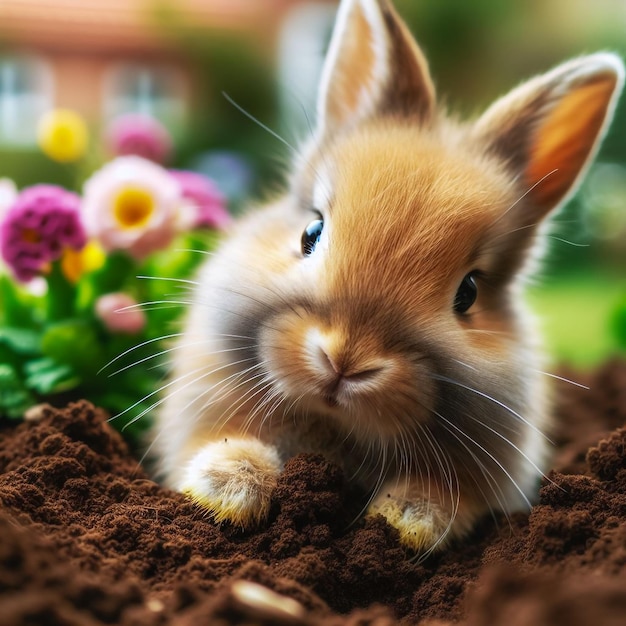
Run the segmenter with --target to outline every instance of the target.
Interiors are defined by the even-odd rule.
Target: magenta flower
[[[87,241],[86,233],[80,219],[80,197],[57,186],[41,184],[23,190],[5,213],[0,224],[0,249],[4,260],[20,281],[27,282],[43,272],[49,263],[60,258],[65,248],[82,249]]]
[[[137,334],[146,326],[146,317],[145,312],[138,307],[137,303],[131,296],[121,292],[114,292],[102,296],[95,302],[95,311],[97,316],[109,331],[125,334]]]
[[[184,201],[181,210],[181,216],[179,223],[180,230],[188,230],[193,228],[204,227],[216,229],[222,229],[230,223],[231,218],[226,209],[225,198],[212,180],[201,174],[192,171],[170,170],[171,174],[180,185]]]
[[[164,164],[172,151],[172,141],[168,130],[156,119],[146,115],[130,113],[114,119],[108,127],[106,135],[106,142],[113,156],[136,155],[160,164]]]

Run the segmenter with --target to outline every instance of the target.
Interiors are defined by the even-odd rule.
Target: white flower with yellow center
[[[165,248],[176,234],[176,221],[181,201],[181,187],[165,169],[152,162],[137,156],[117,157],[99,170],[85,183],[83,197],[83,211],[85,224],[90,235],[98,239],[105,250],[126,250],[132,257],[140,259],[157,250]]]

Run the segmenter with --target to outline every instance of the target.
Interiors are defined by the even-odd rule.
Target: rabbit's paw
[[[377,499],[370,507],[368,511],[369,516],[379,514],[385,517],[389,524],[398,530],[401,543],[413,551],[418,552],[423,552],[443,545],[443,540],[449,525],[449,521],[441,508],[437,504],[425,501],[409,502],[400,500],[390,495],[386,495]]]
[[[246,528],[254,527],[266,518],[270,507],[270,497],[281,469],[280,457],[274,447],[267,445],[256,439],[226,439],[210,443],[201,448],[189,462],[180,485],[179,489],[210,514],[218,523],[227,522]]]

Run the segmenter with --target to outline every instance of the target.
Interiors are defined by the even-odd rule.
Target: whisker
[[[191,301],[187,300],[155,300],[151,301],[148,301],[137,303],[116,309],[116,313],[122,312],[130,310],[141,309],[155,305],[180,305],[189,306],[195,304]]]
[[[585,390],[590,390],[590,387],[567,378],[552,373],[536,370],[541,374],[558,380],[572,385]]]
[[[559,170],[555,169],[546,174],[536,182],[528,189],[514,202],[508,207],[506,211],[497,217],[491,224],[491,226],[495,225],[499,221],[501,220],[516,206],[529,194],[538,186],[544,182],[548,178],[557,172]]]
[[[153,275],[137,275],[136,278],[142,280],[166,281],[169,282],[181,283],[196,286],[202,284],[197,281],[192,280],[188,279],[169,277],[164,277]]]
[[[111,421],[120,417],[130,411],[149,398],[161,393],[166,389],[176,384],[182,380],[199,372],[208,369],[207,365],[202,366],[194,369],[174,379],[154,390],[119,413],[108,419]],[[187,383],[180,389],[183,389],[197,381],[202,379],[205,375],[209,375],[216,372],[224,369],[229,366],[238,364],[238,361],[232,364],[228,363],[213,370],[208,374],[204,374],[198,378]],[[157,402],[153,407],[162,403],[168,396],[166,396]],[[242,361],[251,360],[252,359],[246,359]]]
[[[185,411],[191,404],[208,395],[217,387],[221,385],[223,387],[216,394],[212,396],[197,409],[193,417],[193,421],[198,421],[202,413],[212,406],[219,402],[242,386],[262,375],[262,373],[251,377],[252,378],[245,378],[253,371],[260,368],[261,364],[254,362],[254,358],[250,358],[239,361],[235,364],[239,364],[252,361],[253,365],[232,374],[205,389],[199,394],[195,396],[181,409],[181,413]]]
[[[500,438],[518,452],[538,473],[542,477],[552,484],[556,485],[527,455],[515,444],[497,430],[491,427],[473,415],[468,415],[468,417]]]
[[[232,99],[226,92],[222,91],[222,96],[241,113],[260,127],[291,150],[292,152],[296,153],[298,152],[294,146],[293,146],[275,131],[255,117]]]
[[[169,353],[192,346],[199,345],[199,342],[192,342],[194,343],[179,344],[175,346],[161,350],[129,364],[108,375],[109,378],[117,375],[136,366]],[[248,345],[250,346],[242,346],[207,352],[207,355],[211,356],[224,353],[233,352],[240,350],[248,350],[255,346]],[[220,340],[216,338],[217,339],[204,341],[200,345]]]
[[[586,248],[590,247],[590,243],[581,243],[570,241],[558,236],[549,234],[548,237],[553,240],[575,247],[582,248]]]
[[[378,464],[380,468],[377,479],[366,502],[353,520],[348,526],[348,528],[352,527],[365,513],[375,499],[379,494],[389,472],[388,461],[388,444],[382,441],[378,441],[379,460]]]
[[[225,410],[216,422],[217,430],[221,430],[234,416],[240,408],[253,399],[256,395],[264,392],[272,385],[263,377],[266,375],[262,372],[253,378],[261,378],[254,386],[241,396],[235,399],[228,409]],[[244,425],[248,423],[250,417],[249,415],[244,423]]]
[[[140,348],[155,342],[163,341],[169,339],[182,336],[185,334],[180,332],[167,335],[157,337],[149,339],[138,344],[126,350],[112,359],[98,370],[97,375],[101,374],[103,370],[104,370],[110,366],[115,362],[119,360],[128,354]]]
[[[200,254],[208,256],[216,256],[216,252],[214,251],[190,248],[177,248],[173,250],[176,252],[185,252],[189,253]]]
[[[554,442],[543,432],[519,413],[508,406],[504,403],[489,395],[474,388],[449,378],[436,374],[431,374],[433,379],[452,384],[469,391],[492,402],[504,409],[549,442],[554,445]]]
[[[510,473],[498,459],[482,445],[451,421],[447,419],[438,412],[434,412],[438,418],[442,419],[447,425],[458,432],[478,448],[494,462],[507,477],[518,492],[529,509],[531,508],[531,504],[526,495]]]
[[[126,424],[122,430],[135,423],[144,416],[162,404],[176,393],[201,380],[210,376],[216,372],[228,366],[226,365],[203,373],[202,375],[188,382],[181,388],[177,389],[156,401],[133,418]],[[159,393],[166,387],[181,380],[185,376],[181,376],[176,379],[167,385],[163,386],[158,392]],[[187,403],[183,409],[189,407],[196,399],[195,397]],[[223,381],[221,381],[208,388],[210,390],[219,385]],[[120,416],[129,409],[125,409],[127,410],[109,419],[111,420]],[[154,392],[144,397],[140,402],[142,402],[153,394]],[[252,359],[243,359],[235,364],[251,360]],[[205,368],[199,368],[194,372]]]

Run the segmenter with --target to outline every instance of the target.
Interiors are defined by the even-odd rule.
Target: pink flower
[[[113,120],[107,129],[106,142],[112,154],[116,156],[134,155],[139,156],[160,164],[166,161],[172,150],[172,141],[168,130],[156,119],[146,115],[130,113],[119,116]]]
[[[200,227],[206,227],[216,229],[224,229],[232,220],[225,207],[225,198],[212,180],[201,174],[192,171],[170,170],[170,174],[180,183],[183,198],[187,201],[181,209],[181,218],[179,225],[182,230],[187,230]]]
[[[126,334],[137,334],[146,326],[146,316],[144,311],[138,308],[137,303],[131,296],[121,292],[114,292],[102,296],[95,302],[95,311],[97,316],[109,331]]]
[[[140,259],[157,250],[165,248],[176,234],[176,221],[181,201],[181,188],[163,167],[135,155],[115,159],[96,172],[84,185],[83,210],[85,223],[89,234],[98,239],[105,250],[125,250],[135,258]]]
[[[22,191],[4,215],[0,224],[0,249],[4,260],[20,281],[27,282],[42,272],[48,263],[60,258],[65,248],[82,249],[87,241],[85,230],[80,219],[80,198],[75,194],[53,185],[36,185]]]
[[[18,192],[14,182],[10,179],[6,178],[0,178],[0,221],[8,208],[13,204],[17,197]]]

